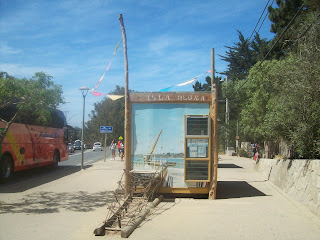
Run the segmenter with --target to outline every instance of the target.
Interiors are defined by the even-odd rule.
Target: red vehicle
[[[0,181],[7,181],[13,174],[15,172],[47,165],[57,166],[58,162],[68,160],[68,155],[69,151],[68,146],[68,131],[64,114],[58,110],[51,109],[50,112],[51,116],[51,120],[44,125],[36,124],[36,119],[29,115],[29,117],[22,116],[16,119],[14,123],[11,124],[3,142],[0,147]],[[3,109],[0,110],[0,119],[8,120],[14,115],[11,113],[15,112],[16,108],[11,106],[3,111]],[[6,125],[3,121],[0,121],[0,129],[4,129]]]

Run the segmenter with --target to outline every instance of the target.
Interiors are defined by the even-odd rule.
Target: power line
[[[267,7],[270,1],[271,0],[268,0],[268,1],[262,13],[261,14],[259,19],[253,31],[252,32],[250,37],[249,40],[249,42],[254,33],[256,28],[257,28],[258,25]]]
[[[295,19],[301,11],[303,9],[304,5],[304,3],[303,3],[299,10],[297,12],[294,16],[290,21],[284,30],[278,38],[271,48],[265,56],[259,65],[260,67],[261,65],[269,54],[273,49],[275,46],[277,44],[284,34],[289,28],[289,27],[291,24]]]
[[[255,27],[252,32],[249,39],[246,39],[245,42],[249,42],[255,32],[257,33],[259,32],[261,27],[264,22],[267,15],[267,13],[263,21],[260,26],[259,30],[257,32],[256,29],[266,9],[268,5],[271,0],[268,0],[268,1],[264,8],[263,12],[262,12],[258,21],[255,26]],[[244,44],[242,44],[240,49],[239,52],[241,52],[243,47],[244,47]],[[224,73],[222,72],[218,74],[223,74],[227,75],[227,74],[225,71]],[[273,1],[271,5],[273,4],[274,0]]]
[[[281,34],[269,50],[267,54],[265,55],[263,59],[258,66],[259,67],[260,67],[270,53],[272,51],[276,44],[277,44],[284,34],[289,28],[289,27],[291,24],[295,19],[304,7],[304,2],[294,16],[287,25]],[[231,95],[233,95],[241,89],[248,81],[248,77],[247,76],[243,83],[237,90],[233,91]]]
[[[265,21],[265,20],[268,15],[268,14],[267,12],[259,28],[257,34],[259,32],[262,26]],[[272,6],[273,5],[274,1],[275,0],[273,0],[271,4],[269,5]]]

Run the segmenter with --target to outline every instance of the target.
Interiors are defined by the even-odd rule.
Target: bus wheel
[[[53,167],[57,167],[59,162],[60,156],[59,157],[59,152],[57,151],[54,152],[53,161]]]
[[[11,156],[6,154],[7,155],[2,156],[1,160],[0,161],[0,167],[1,173],[0,180],[3,182],[5,182],[11,178],[13,174],[13,165]]]

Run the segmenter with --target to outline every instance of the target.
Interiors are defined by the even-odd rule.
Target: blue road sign
[[[111,126],[100,126],[100,133],[112,133],[113,131],[113,127]]]

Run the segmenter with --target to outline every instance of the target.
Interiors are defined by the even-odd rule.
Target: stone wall
[[[294,199],[299,202],[305,206],[312,212],[320,218],[320,160],[290,160],[264,159],[260,159],[255,166],[255,170],[262,174],[263,176],[285,192]]]

